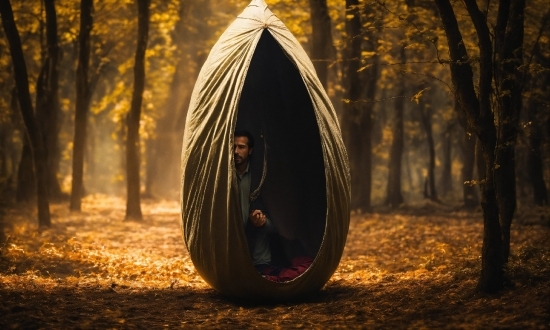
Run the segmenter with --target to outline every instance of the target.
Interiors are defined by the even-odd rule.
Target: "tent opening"
[[[320,133],[311,98],[298,69],[266,28],[258,43],[247,72],[239,103],[236,126],[236,130],[248,130],[253,136],[256,143],[250,161],[250,168],[252,180],[251,193],[258,188],[265,168],[265,179],[261,187],[259,198],[277,229],[272,241],[272,263],[286,263],[298,256],[307,256],[314,259],[320,250],[326,226],[327,203],[325,169]]]

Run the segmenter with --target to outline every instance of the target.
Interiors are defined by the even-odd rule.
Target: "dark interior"
[[[319,131],[310,97],[298,69],[269,32],[264,29],[254,54],[245,81],[239,103],[236,128],[248,130],[254,136],[255,146],[251,161],[252,184],[251,193],[259,186],[264,160],[264,152],[267,152],[267,170],[264,183],[261,187],[260,197],[269,217],[275,224],[282,239],[285,255],[289,258],[303,254],[314,258],[319,250],[324,233],[326,220],[326,188],[323,156]],[[282,251],[271,251],[275,255]]]

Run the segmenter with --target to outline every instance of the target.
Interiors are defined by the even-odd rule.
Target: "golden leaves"
[[[154,220],[154,224],[123,222],[122,202],[118,199],[99,196],[86,197],[83,208],[87,211],[81,215],[70,214],[66,207],[53,206],[54,227],[36,238],[36,227],[25,222],[16,223],[7,245],[2,250],[5,264],[1,268],[6,269],[19,278],[32,278],[47,287],[57,284],[56,279],[61,277],[63,285],[86,285],[92,283],[115,286],[117,290],[123,288],[173,288],[181,286],[205,287],[205,284],[195,271],[184,248],[178,223],[179,208],[176,203],[158,203],[151,207],[144,206],[145,214]],[[0,282],[12,282],[9,278],[2,276]]]

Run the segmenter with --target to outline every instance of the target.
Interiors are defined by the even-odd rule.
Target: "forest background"
[[[506,234],[516,209],[538,207],[547,214],[548,197],[547,188],[550,183],[550,91],[550,4],[546,1],[470,1],[459,2],[418,0],[396,1],[267,0],[271,10],[285,23],[309,54],[338,114],[350,159],[352,175],[352,211],[357,214],[379,210],[400,209],[427,200],[437,204],[474,209],[482,205],[486,234],[496,232],[491,214],[496,215],[499,240],[504,249],[492,254],[484,246],[484,260],[502,259],[496,267],[500,270],[507,257]],[[46,228],[50,223],[47,201],[70,202],[70,210],[81,211],[81,198],[92,195],[127,196],[126,219],[141,220],[141,198],[177,200],[179,193],[181,144],[190,95],[201,66],[219,36],[249,2],[232,0],[111,1],[10,1],[21,44],[22,56],[14,56],[6,0],[2,0],[2,28],[0,32],[0,192],[2,204],[38,202],[38,222]],[[28,97],[23,96],[21,64],[26,68]],[[459,75],[470,70],[470,78]],[[499,179],[499,168],[506,178]]]

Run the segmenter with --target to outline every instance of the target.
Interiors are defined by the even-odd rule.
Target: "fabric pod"
[[[187,117],[182,154],[181,218],[184,240],[195,268],[207,283],[224,295],[240,299],[260,301],[280,301],[298,297],[319,289],[326,283],[337,267],[343,251],[349,226],[350,177],[348,160],[335,112],[307,54],[286,27],[268,8],[263,0],[253,0],[223,34],[214,46],[201,70],[193,91]],[[291,281],[280,283],[267,280],[258,274],[252,264],[242,220],[236,172],[233,162],[233,134],[236,129],[246,129],[254,135],[255,145],[250,165],[253,180],[252,189],[258,191],[271,219],[284,239],[299,243],[314,260],[307,271]]]

